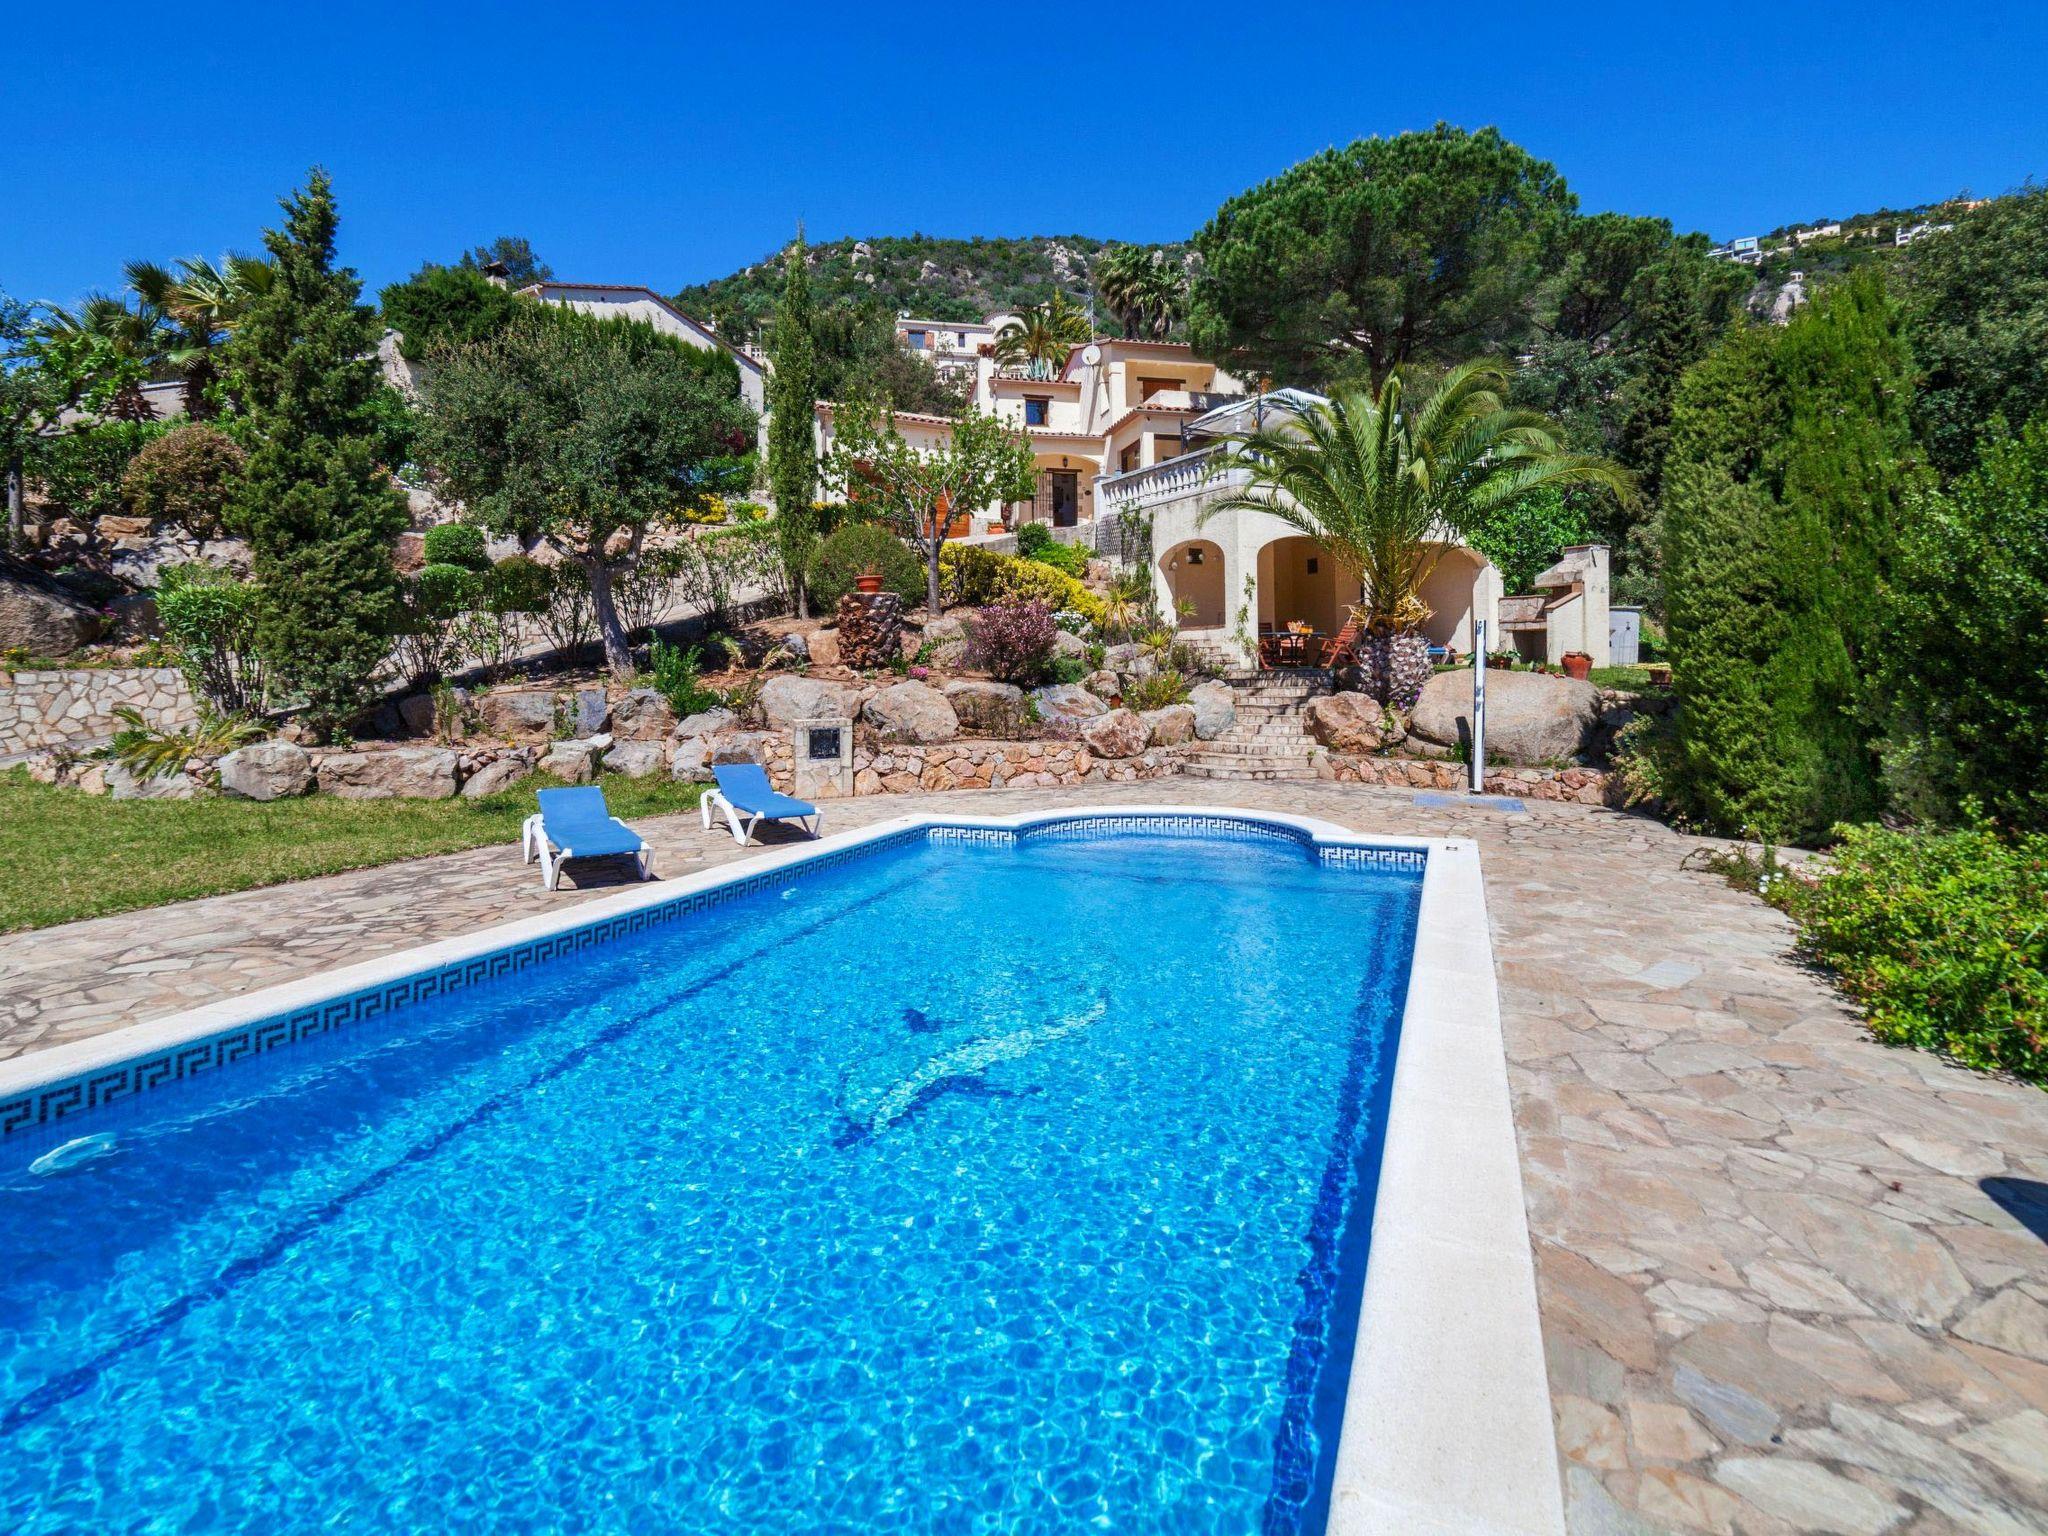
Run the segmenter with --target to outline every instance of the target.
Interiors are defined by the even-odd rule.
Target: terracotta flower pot
[[[1592,657],[1587,653],[1574,651],[1565,653],[1561,659],[1564,672],[1568,677],[1578,680],[1589,680],[1592,663]]]
[[[884,575],[878,571],[858,573],[855,578],[855,586],[857,591],[863,594],[871,595],[881,593],[884,583]]]

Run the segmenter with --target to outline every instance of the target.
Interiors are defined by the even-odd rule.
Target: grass
[[[1589,680],[1597,686],[1625,690],[1644,691],[1651,687],[1650,676],[1650,663],[1624,666],[1595,667],[1591,670]]]
[[[262,804],[216,796],[183,801],[121,801],[36,783],[19,769],[0,774],[0,932],[11,932],[493,844],[516,845],[523,819],[534,809],[533,789],[552,780],[532,779],[476,801],[346,800],[320,796]],[[607,776],[601,781],[613,812],[627,820],[695,810],[704,789],[698,785]]]

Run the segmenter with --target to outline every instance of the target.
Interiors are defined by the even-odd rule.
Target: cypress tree
[[[335,267],[336,208],[328,176],[316,167],[305,188],[282,200],[284,225],[264,233],[273,277],[235,334],[227,355],[235,389],[246,405],[249,458],[228,520],[251,545],[261,596],[256,640],[276,677],[305,700],[307,724],[324,735],[346,725],[376,694],[375,671],[386,655],[397,590],[390,545],[408,521],[405,504],[381,459],[389,431],[386,392],[376,363],[373,311],[359,303],[360,284],[352,269]]]
[[[804,575],[818,536],[814,506],[818,475],[815,440],[816,368],[812,303],[809,289],[805,243],[801,226],[786,256],[784,285],[774,325],[768,454],[769,479],[776,506],[776,531],[780,556],[800,617],[809,614]]]
[[[1663,498],[1666,598],[1677,692],[1680,808],[1716,827],[1808,842],[1823,839],[1834,822],[1872,817],[1883,803],[1865,713],[1872,645],[1893,520],[1913,473],[1906,414],[1911,377],[1894,307],[1875,276],[1852,278],[1778,330],[1751,328],[1738,332],[1686,376],[1676,407]]]

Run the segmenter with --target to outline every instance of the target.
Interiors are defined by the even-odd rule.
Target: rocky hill
[[[1092,264],[1115,242],[1079,235],[996,238],[947,239],[916,234],[906,237],[850,238],[809,247],[814,302],[823,305],[871,301],[892,314],[907,311],[921,318],[976,321],[989,313],[1044,301],[1056,287],[1084,306],[1093,297]],[[683,289],[674,299],[686,312],[708,319],[733,341],[752,339],[774,307],[781,280],[783,252],[778,251],[732,275]],[[1156,247],[1180,258],[1188,251],[1185,243]],[[1114,328],[1105,314],[1104,329]]]

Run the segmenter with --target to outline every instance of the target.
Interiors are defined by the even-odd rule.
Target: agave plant
[[[1268,513],[1313,540],[1343,572],[1362,582],[1360,658],[1370,692],[1383,703],[1406,709],[1429,675],[1426,640],[1419,627],[1430,615],[1421,593],[1442,554],[1493,511],[1544,485],[1595,484],[1624,499],[1634,494],[1629,473],[1607,460],[1562,450],[1554,424],[1540,413],[1506,407],[1507,367],[1484,359],[1456,367],[1429,393],[1410,403],[1403,372],[1396,370],[1374,394],[1361,392],[1330,400],[1230,440],[1210,471],[1241,470],[1245,478],[1206,508],[1202,520],[1236,509]]]
[[[194,759],[219,757],[270,734],[265,726],[244,717],[220,714],[207,707],[191,727],[180,730],[153,726],[136,708],[121,705],[114,712],[124,725],[113,741],[116,760],[139,780],[170,776],[184,771]]]
[[[1090,339],[1088,316],[1061,291],[1056,290],[1047,302],[1029,307],[1022,315],[1005,323],[994,340],[994,360],[1005,365],[1025,364],[1032,378],[1053,379],[1064,367],[1073,350]]]

